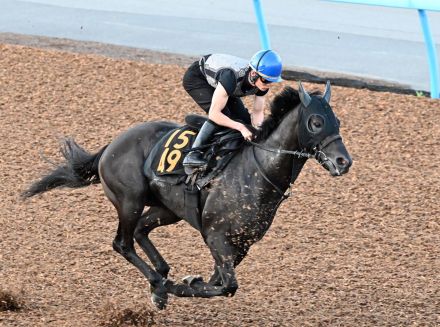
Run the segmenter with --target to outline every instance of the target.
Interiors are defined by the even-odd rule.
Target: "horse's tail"
[[[64,140],[60,150],[66,161],[64,163],[58,166],[54,164],[56,168],[50,172],[50,173],[34,183],[28,189],[22,193],[22,198],[29,198],[37,194],[43,193],[55,188],[62,187],[78,188],[88,186],[92,184],[100,183],[100,179],[98,171],[98,167],[99,161],[103,153],[107,146],[103,147],[100,151],[95,154],[90,154],[78,145],[74,140],[69,138]]]

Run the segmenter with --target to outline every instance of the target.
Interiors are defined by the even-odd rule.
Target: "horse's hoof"
[[[196,282],[203,282],[203,278],[199,275],[194,276],[188,275],[190,276],[187,276],[182,279],[185,284],[189,286]]]
[[[153,292],[151,295],[151,300],[154,305],[160,310],[161,310],[165,309],[167,304],[168,298],[167,294],[165,294],[165,297],[162,297]]]

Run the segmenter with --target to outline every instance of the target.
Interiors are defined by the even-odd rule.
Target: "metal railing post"
[[[440,11],[440,0],[325,0],[332,2],[346,3],[370,5],[384,6],[391,7],[413,9],[417,9],[419,14],[420,22],[422,27],[425,44],[426,46],[428,59],[430,76],[430,88],[431,98],[436,98],[437,100],[440,96],[439,67],[437,60],[436,48],[431,33],[428,18],[425,10]]]
[[[430,76],[430,80],[431,98],[437,99],[440,97],[439,76],[438,77],[439,67],[437,61],[437,57],[435,45],[430,30],[428,18],[425,10],[419,9],[418,11],[423,33],[427,51],[429,66]]]
[[[271,49],[270,44],[269,36],[268,34],[267,27],[263,13],[261,5],[260,0],[254,0],[254,7],[257,20],[257,23],[259,31],[260,40],[262,47],[263,50],[266,50]]]

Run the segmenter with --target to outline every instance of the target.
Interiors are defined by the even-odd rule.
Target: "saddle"
[[[200,190],[207,185],[224,169],[238,151],[244,144],[244,140],[241,133],[231,129],[225,128],[214,134],[209,143],[197,149],[203,152],[208,164],[206,170],[189,175],[186,174],[182,163],[185,156],[189,152],[198,132],[208,118],[198,115],[188,115],[185,119],[186,125],[179,127],[168,132],[154,147],[147,158],[144,165],[144,173],[150,180],[154,180],[173,185],[185,183],[184,193],[185,219],[189,224],[200,231],[202,230],[202,226],[200,210]]]
[[[185,125],[170,131],[157,143],[150,153],[145,162],[144,167],[144,174],[148,177],[152,177],[161,181],[175,185],[186,181],[188,177],[185,172],[182,163],[184,158],[191,149],[191,147],[199,130],[207,119],[206,117],[192,114],[185,117]],[[224,169],[236,153],[244,144],[244,140],[239,132],[228,128],[224,128],[214,134],[209,143],[198,148],[204,153],[204,157],[208,163],[206,170],[198,174],[196,183],[199,189],[205,186],[220,172]],[[155,176],[150,176],[152,172]]]

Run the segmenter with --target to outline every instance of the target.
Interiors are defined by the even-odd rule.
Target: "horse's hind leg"
[[[139,269],[148,280],[151,286],[154,291],[155,297],[153,300],[154,304],[160,309],[163,309],[166,305],[168,297],[166,288],[164,286],[162,276],[143,261],[137,254],[134,248],[134,232],[142,213],[144,206],[143,201],[139,195],[139,199],[133,196],[129,197],[124,197],[124,201],[119,201],[120,205],[116,206],[119,217],[119,222],[118,231],[113,244],[113,248],[127,260]]]
[[[153,264],[159,274],[166,279],[170,268],[149,238],[148,236],[151,231],[160,226],[164,226],[176,223],[182,219],[178,217],[166,208],[156,207],[151,207],[147,212],[143,214],[141,218],[138,222],[134,234],[136,240]]]

